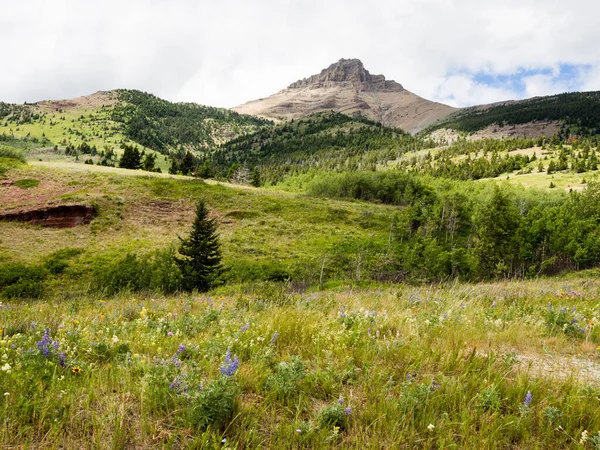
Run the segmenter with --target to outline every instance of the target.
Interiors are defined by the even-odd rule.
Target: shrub
[[[266,384],[266,388],[273,393],[276,398],[283,401],[288,400],[297,394],[300,382],[305,378],[305,363],[297,357],[293,357],[287,362],[280,362],[275,369],[275,373],[268,377]]]
[[[181,289],[182,277],[181,271],[175,261],[173,248],[155,251],[147,255],[140,257],[134,254],[129,254],[109,264],[103,264],[96,268],[92,285],[92,289],[110,295],[125,291],[136,292],[144,289],[158,291],[164,293],[172,293]]]
[[[16,180],[14,184],[18,187],[22,189],[28,189],[37,187],[40,183],[40,180],[34,179],[23,179],[19,180]]]
[[[203,430],[211,426],[221,428],[225,426],[233,417],[238,408],[238,403],[239,388],[237,383],[232,377],[222,376],[220,378],[208,384],[199,392],[198,397],[194,399],[189,411],[189,420],[192,425],[197,428]]]
[[[40,298],[44,292],[44,281],[46,277],[46,272],[42,267],[34,266],[30,266],[20,263],[11,263],[0,266],[0,289],[3,296],[9,298]]]
[[[326,407],[319,413],[318,420],[319,424],[321,428],[327,428],[336,427],[343,431],[347,425],[347,413],[345,409],[341,403],[337,403],[334,405],[330,405]]]

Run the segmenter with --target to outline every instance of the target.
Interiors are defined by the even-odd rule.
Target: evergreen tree
[[[198,176],[203,179],[210,178],[214,177],[214,173],[211,164],[209,160],[205,160],[202,166],[198,172]]]
[[[119,167],[123,168],[132,169],[136,170],[141,168],[141,156],[138,148],[126,144],[123,146],[124,152],[119,163]]]
[[[142,166],[144,171],[154,171],[155,169],[156,154],[152,153],[148,153],[144,155]]]
[[[190,153],[192,152],[186,151],[185,155],[180,164],[179,169],[181,171],[182,175],[188,175],[193,173],[195,168],[195,161],[194,156]]]
[[[184,290],[196,290],[203,292],[208,291],[222,271],[220,243],[216,231],[216,223],[214,219],[208,217],[208,210],[204,201],[200,199],[196,207],[196,214],[189,237],[185,239],[181,238],[179,253],[183,258],[177,258],[183,277],[182,286]]]
[[[254,167],[251,175],[251,179],[250,184],[255,187],[259,187],[261,186],[261,182],[260,173],[258,169],[259,168]]]

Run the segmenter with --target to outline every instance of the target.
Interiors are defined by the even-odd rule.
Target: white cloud
[[[296,80],[313,74],[342,57],[359,57],[371,73],[382,73],[423,97],[462,105],[488,102],[524,95],[507,88],[485,86],[464,75],[446,75],[450,73],[477,73],[510,74],[522,69],[558,68],[562,64],[586,64],[592,67],[578,78],[581,89],[600,89],[600,55],[597,50],[600,34],[596,19],[600,11],[600,3],[590,0],[572,0],[568,6],[560,0],[515,0],[493,1],[467,0],[381,0],[375,4],[358,0],[275,0],[210,2],[206,0],[139,0],[94,2],[75,0],[4,0],[0,17],[0,40],[3,44],[0,78],[0,100],[17,102],[85,95],[97,90],[123,87],[143,89],[173,100],[184,100],[219,106],[231,106],[274,93]],[[526,95],[533,93],[553,93],[563,85],[542,75],[526,79]]]

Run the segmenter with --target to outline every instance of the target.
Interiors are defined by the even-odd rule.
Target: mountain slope
[[[364,67],[359,59],[341,59],[320,73],[294,83],[287,88],[267,98],[254,101],[233,108],[234,112],[289,120],[306,116],[312,113],[331,110],[350,115],[359,114],[371,120],[380,122],[387,126],[399,128],[414,134],[453,112],[455,108],[426,100],[410,92],[394,81],[388,80],[382,75],[371,75]]]
[[[259,171],[262,182],[276,183],[288,176],[315,170],[337,171],[372,170],[385,165],[388,161],[396,159],[408,152],[428,148],[432,143],[406,133],[401,130],[382,126],[381,124],[361,117],[351,117],[340,113],[330,112],[321,112],[296,120],[282,123],[270,128],[264,128],[253,134],[241,136],[226,143],[207,156],[214,167],[223,177],[234,163],[249,168],[256,167]]]
[[[465,108],[455,112],[426,130],[428,132],[443,128],[472,133],[480,132],[491,127],[496,129],[503,128],[504,134],[510,134],[511,129],[527,137],[536,137],[540,135],[548,135],[543,130],[550,131],[550,136],[558,131],[565,136],[569,134],[586,135],[593,135],[600,134],[600,92],[584,92],[580,93],[568,93],[534,98],[518,101],[510,101]],[[530,125],[528,130],[523,129],[522,125]]]
[[[250,116],[244,116],[226,109],[210,107],[189,103],[172,103],[150,94],[134,90],[118,90],[96,93],[89,96],[66,100],[49,101],[20,105],[0,103],[0,136],[29,140],[42,146],[78,146],[83,143],[100,148],[126,142],[137,143],[147,148],[166,153],[180,146],[191,149],[200,149],[220,144],[241,134],[250,133],[270,123],[265,120]]]

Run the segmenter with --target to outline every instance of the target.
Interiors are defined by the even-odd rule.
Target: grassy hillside
[[[149,94],[133,90],[117,90],[69,100],[47,101],[31,104],[19,105],[0,103],[0,141],[7,145],[26,148],[31,159],[62,161],[89,160],[96,164],[102,161],[110,165],[118,164],[117,159],[123,152],[122,145],[138,145],[148,153],[156,155],[156,166],[164,172],[171,166],[163,154],[172,153],[176,150],[197,150],[216,145],[239,135],[251,132],[270,123],[264,120],[238,114],[227,110],[186,103],[172,103]],[[115,158],[104,159],[103,154],[114,150]]]
[[[316,178],[302,195],[178,176],[62,162],[24,163],[8,150],[0,152],[3,174],[0,198],[3,212],[74,203],[95,205],[98,214],[89,225],[60,229],[0,221],[0,356],[0,385],[4,421],[0,431],[0,446],[12,448],[476,448],[594,448],[600,444],[600,419],[594,412],[599,396],[600,339],[597,270],[551,279],[470,284],[455,282],[417,285],[393,283],[397,262],[410,261],[397,251],[413,244],[414,284],[427,262],[435,262],[432,243],[457,247],[483,235],[467,236],[480,222],[469,223],[472,205],[491,205],[495,190],[487,183],[452,182],[387,172],[360,172]],[[134,291],[133,283],[111,292],[116,277],[134,279],[130,254],[165,274],[156,261],[190,230],[195,201],[205,197],[218,224],[227,271],[223,284],[206,293],[165,293],[149,288]],[[547,239],[542,258],[552,258],[552,251],[576,251],[587,235],[590,241],[578,260],[598,256],[597,237],[583,228],[598,230],[598,203],[593,190],[585,197],[504,187],[502,192],[512,200],[502,206],[510,221],[524,211],[537,211],[516,235],[530,232],[521,251],[526,255],[537,241]],[[517,254],[506,240],[490,250],[506,255]],[[490,226],[504,217],[484,214]]]
[[[526,100],[492,105],[488,107],[476,107],[460,110],[424,132],[428,133],[438,128],[447,128],[467,132],[473,132],[481,130],[491,125],[517,125],[532,122],[558,121],[563,123],[562,134],[566,136],[570,134],[594,136],[600,134],[600,92],[584,92],[582,93],[568,93],[551,96],[539,97]]]

